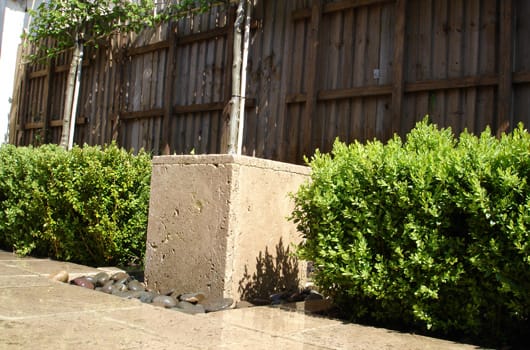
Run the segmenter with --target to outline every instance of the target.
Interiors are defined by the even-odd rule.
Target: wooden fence
[[[290,0],[256,0],[253,10],[243,154],[296,163],[317,148],[328,152],[336,136],[345,141],[378,139],[387,140],[396,132],[403,136],[427,113],[439,126],[450,126],[458,133],[465,129],[478,133],[489,125],[493,132],[507,131],[520,121],[530,125],[530,4],[527,0]],[[75,143],[102,144],[115,140],[124,147],[138,149],[142,147],[156,153],[226,153],[233,44],[234,9],[217,7],[207,14],[188,18],[141,35],[133,41],[126,38],[115,38],[113,47],[93,52],[83,70],[83,81]],[[59,142],[63,98],[69,57],[65,55],[48,65],[27,65],[17,101],[16,132],[11,135],[11,143]],[[114,49],[119,46],[128,48],[120,51]]]

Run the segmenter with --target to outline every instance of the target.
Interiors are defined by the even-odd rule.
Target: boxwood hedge
[[[316,267],[314,280],[323,290],[332,295],[353,320],[367,320],[473,337],[495,343],[511,341],[529,325],[530,293],[530,134],[520,125],[510,134],[497,139],[487,130],[478,137],[464,131],[457,139],[450,129],[441,129],[424,119],[403,140],[396,136],[385,144],[377,141],[347,145],[337,141],[330,154],[316,153],[309,162],[312,169],[311,181],[303,185],[294,196],[295,208],[292,216],[304,238],[298,252],[301,258],[312,261]]]
[[[6,145],[0,146],[0,247],[24,254],[43,256],[90,265],[126,264],[141,262],[145,249],[151,166],[149,153],[141,152],[137,155],[124,151],[113,144],[106,147],[76,147],[69,152],[55,145],[45,145],[37,148]]]

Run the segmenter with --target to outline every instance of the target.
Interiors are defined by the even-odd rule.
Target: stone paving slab
[[[123,324],[102,318],[92,313],[80,313],[69,315],[56,315],[51,317],[4,321],[0,321],[0,348],[5,349],[91,349],[136,349],[163,348],[166,344],[155,335],[142,332]]]
[[[216,349],[220,348],[235,349],[246,349],[250,348],[265,349],[305,349],[309,350],[326,349],[320,346],[310,345],[303,341],[286,338],[274,332],[261,331],[257,332],[252,323],[250,327],[244,327],[213,317],[215,313],[199,315],[189,315],[176,311],[163,309],[144,304],[142,308],[138,308],[127,310],[112,310],[97,313],[106,319],[126,323],[132,328],[146,332],[154,332],[161,339],[166,339],[166,344],[180,348],[180,346],[195,347],[202,349]],[[231,313],[231,310],[217,313],[218,314]]]
[[[243,327],[251,327],[270,334],[274,334],[309,345],[319,346],[325,344],[326,348],[337,349],[399,349],[422,350],[437,349],[444,350],[473,349],[474,347],[447,341],[384,329],[353,324],[333,319],[293,311],[289,311],[282,307],[257,307],[249,309],[238,309],[207,315],[213,318],[217,318],[223,322]]]
[[[224,323],[228,323],[242,327],[248,327],[249,323],[254,327],[268,333],[286,336],[308,329],[327,327],[337,324],[338,321],[321,317],[309,315],[304,315],[300,313],[287,311],[281,309],[277,307],[256,307],[230,310],[230,312],[223,312],[208,314],[212,319],[216,319]]]
[[[37,274],[30,272],[19,267],[12,263],[12,261],[0,261],[0,276],[23,276],[21,275],[30,276],[38,276]]]
[[[3,261],[2,263],[8,266],[17,268],[28,272],[45,276],[56,273],[62,270],[67,271],[70,275],[71,279],[74,276],[89,274],[95,274],[101,271],[96,268],[89,267],[73,263],[63,262],[46,259],[18,259],[20,260]]]
[[[16,260],[27,259],[31,259],[29,258],[24,258],[17,255],[11,252],[1,251],[0,252],[0,261],[5,260]]]
[[[14,288],[5,288],[0,290],[0,319],[12,319],[29,317],[33,318],[43,316],[84,311],[104,310],[110,308],[127,308],[139,303],[139,301],[127,300],[103,293],[98,293],[94,291],[71,285],[57,282],[44,286],[22,286]]]
[[[2,275],[0,274],[0,289],[11,288],[18,288],[22,286],[27,287],[40,287],[49,286],[54,284],[54,282],[37,275]],[[1,273],[1,268],[0,272]]]
[[[75,286],[49,280],[46,276],[55,273],[58,268],[77,273],[101,271],[79,265],[57,262],[45,259],[13,259],[7,254],[0,251],[0,341],[0,349],[16,350],[21,349],[182,349],[238,349],[245,350],[274,349],[313,350],[346,349],[440,349],[444,350],[473,349],[477,347],[442,340],[352,324],[277,307],[252,307],[199,315],[191,315],[101,293]],[[291,310],[305,310],[299,305],[294,305]]]

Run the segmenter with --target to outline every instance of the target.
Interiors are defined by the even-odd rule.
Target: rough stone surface
[[[300,184],[308,179],[309,168],[249,157],[226,155],[210,155],[206,156],[169,156],[155,157],[153,162],[146,257],[145,279],[148,287],[158,291],[174,289],[176,293],[185,293],[189,291],[203,291],[211,297],[229,297],[237,300],[263,294],[266,298],[275,286],[265,285],[259,281],[268,280],[297,287],[305,282],[305,265],[297,261],[289,255],[290,244],[299,242],[301,238],[294,224],[286,219],[294,208],[288,193],[297,191]],[[281,266],[270,266],[276,262],[281,260]],[[264,270],[263,266],[272,267]]]

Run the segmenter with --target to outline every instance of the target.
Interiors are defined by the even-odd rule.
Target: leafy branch
[[[158,11],[156,3],[151,0],[53,0],[42,3],[36,10],[31,12],[33,19],[25,38],[35,46],[35,52],[28,57],[33,60],[40,58],[51,58],[73,47],[80,42],[87,46],[96,46],[99,40],[110,36],[116,33],[137,33],[148,27],[153,27],[163,22],[183,17],[191,13],[199,13],[207,11],[211,6],[228,2],[215,0],[183,0],[173,4],[168,4]],[[48,45],[50,38],[55,45]]]

